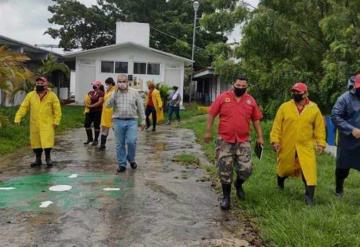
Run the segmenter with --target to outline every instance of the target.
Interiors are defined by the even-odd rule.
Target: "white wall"
[[[82,103],[84,95],[91,89],[90,82],[96,79],[104,81],[106,78],[111,77],[116,81],[117,73],[101,73],[101,61],[109,61],[128,62],[128,75],[132,75],[138,79],[143,81],[143,91],[147,91],[146,81],[151,80],[157,83],[165,83],[171,86],[175,85],[179,87],[182,96],[183,94],[184,72],[184,62],[179,61],[167,56],[151,51],[129,45],[113,50],[105,52],[98,52],[87,55],[81,55],[76,58],[76,74],[75,78],[76,82],[75,91],[75,99],[78,103]],[[133,74],[133,66],[134,62],[153,63],[160,63],[160,75]],[[171,78],[177,78],[173,81],[169,82],[166,81],[166,73],[169,69],[173,69],[172,73],[174,73]]]
[[[116,44],[130,42],[142,45],[142,46],[149,47],[150,37],[150,27],[148,23],[126,22],[117,22],[116,25]]]

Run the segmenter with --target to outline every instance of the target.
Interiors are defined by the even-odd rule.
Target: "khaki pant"
[[[232,184],[233,174],[233,168],[240,179],[244,181],[251,175],[252,171],[251,153],[251,149],[250,142],[238,143],[233,143],[235,144],[225,142],[224,140],[218,139],[216,143],[216,156],[218,171],[219,176],[222,184]]]

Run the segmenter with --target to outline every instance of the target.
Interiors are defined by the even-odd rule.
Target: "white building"
[[[150,30],[149,24],[141,23],[116,22],[116,44],[67,54],[64,56],[67,60],[75,58],[75,71],[72,71],[72,76],[71,87],[74,91],[75,99],[76,103],[82,103],[85,95],[91,88],[90,83],[95,80],[104,80],[109,77],[113,77],[115,81],[118,74],[127,74],[130,85],[143,91],[147,91],[147,81],[151,80],[155,83],[162,83],[171,86],[178,86],[181,94],[183,96],[184,80],[184,66],[191,65],[192,60],[155,49],[149,46]]]

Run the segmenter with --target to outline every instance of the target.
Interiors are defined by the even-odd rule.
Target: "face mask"
[[[127,88],[127,84],[122,82],[123,83],[118,83],[118,86],[120,90],[125,90]]]
[[[299,101],[303,100],[303,94],[293,94],[292,97],[293,98],[295,102],[301,102]]]
[[[104,89],[107,91],[110,87],[110,86],[105,84]]]
[[[45,86],[43,85],[36,85],[36,90],[37,92],[41,92],[45,90]]]
[[[98,87],[94,85],[93,88],[95,90],[99,89],[98,88]]]
[[[240,88],[234,87],[234,92],[237,97],[239,97],[243,95],[246,91],[246,88]]]

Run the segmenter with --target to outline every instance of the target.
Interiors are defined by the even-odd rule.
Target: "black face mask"
[[[93,86],[93,89],[96,90],[99,88],[97,86]]]
[[[237,97],[239,97],[243,95],[246,91],[246,88],[240,88],[234,87],[234,92]]]
[[[295,102],[299,102],[303,100],[303,94],[293,94],[292,97],[293,98]]]
[[[42,85],[36,85],[36,90],[37,92],[41,92],[45,90],[45,87]]]
[[[360,88],[357,88],[355,91],[355,95],[359,98],[360,98]]]

